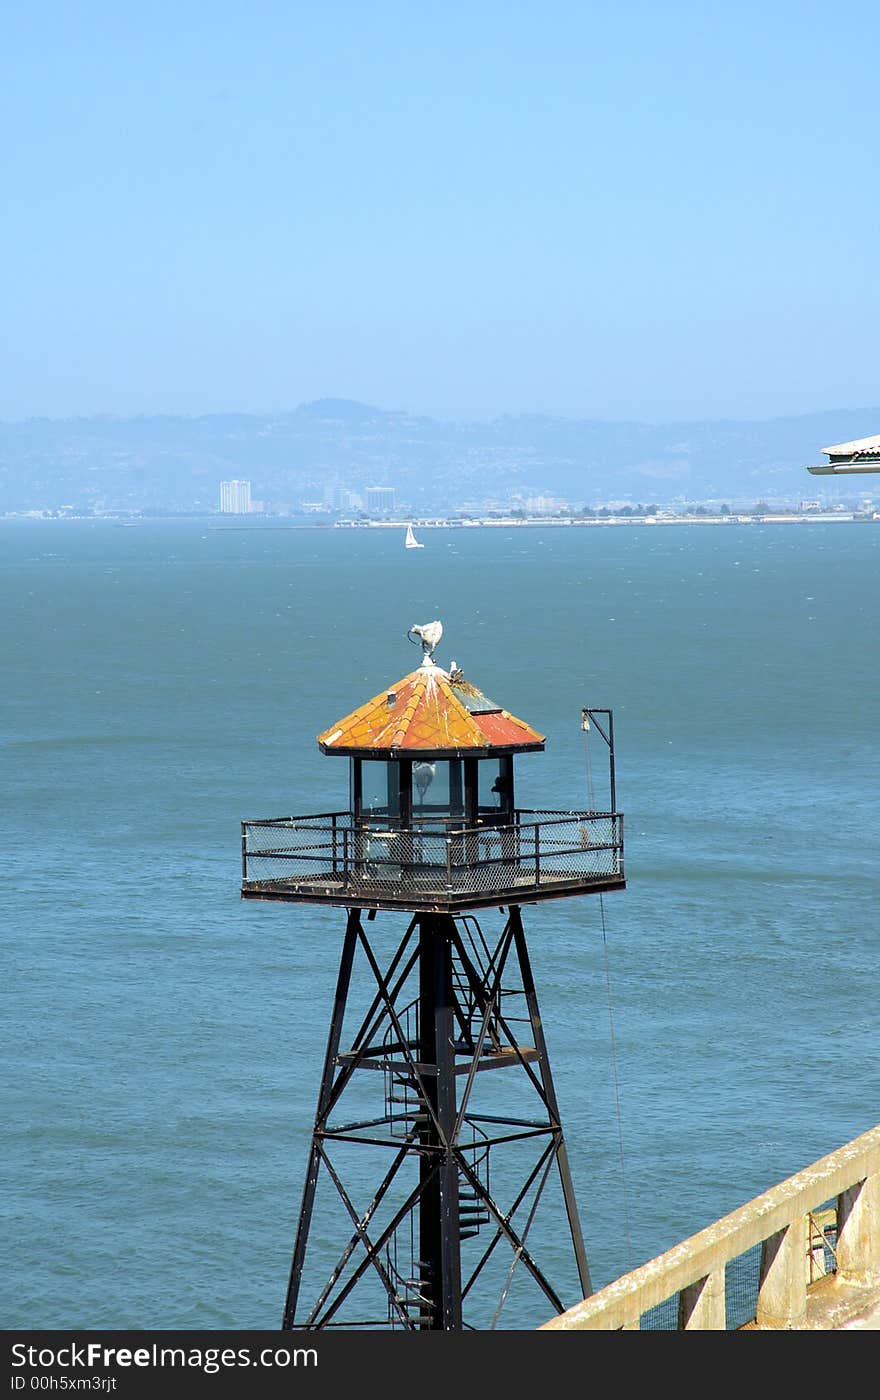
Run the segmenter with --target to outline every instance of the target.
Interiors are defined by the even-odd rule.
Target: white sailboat
[[[405,546],[407,549],[418,548],[422,548],[425,546],[417,540],[414,534],[411,523],[407,527],[405,542]]]

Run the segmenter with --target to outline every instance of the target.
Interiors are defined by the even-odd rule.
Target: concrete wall
[[[854,1309],[864,1315],[880,1304],[880,1125],[858,1138],[550,1321],[540,1330],[638,1330],[642,1314],[678,1295],[678,1326],[680,1330],[724,1330],[728,1326],[725,1314],[725,1269],[730,1262],[756,1246],[761,1245],[760,1277],[754,1327],[787,1329],[843,1326]],[[831,1278],[825,1277],[819,1256],[825,1252],[815,1213],[831,1199],[836,1199],[836,1267]],[[814,1298],[818,1322],[810,1320],[808,1303]]]

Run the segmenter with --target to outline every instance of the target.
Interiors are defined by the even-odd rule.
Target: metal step
[[[419,1321],[430,1321],[435,1311],[434,1305],[428,1301],[399,1297],[395,1300],[409,1316],[417,1315]]]

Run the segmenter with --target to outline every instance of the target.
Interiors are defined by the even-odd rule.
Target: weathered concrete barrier
[[[795,1330],[811,1324],[807,1321],[808,1295],[820,1294],[829,1319],[856,1295],[865,1305],[880,1304],[880,1124],[660,1256],[619,1279],[547,1323],[539,1330],[639,1330],[644,1313],[677,1297],[677,1329],[726,1330],[731,1324],[726,1315],[726,1272],[731,1262],[760,1245],[760,1271],[754,1317],[734,1324]],[[831,1233],[837,1237],[833,1247],[826,1246],[825,1228],[817,1230],[816,1213],[836,1197]],[[828,1279],[823,1258],[831,1248],[833,1281]]]

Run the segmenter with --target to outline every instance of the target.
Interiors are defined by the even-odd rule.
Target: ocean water
[[[405,552],[398,532],[212,528],[205,523],[0,522],[3,1034],[3,1229],[7,1266],[0,1281],[0,1323],[7,1328],[275,1328],[280,1321],[341,942],[342,911],[240,902],[239,820],[347,806],[347,764],[320,755],[314,735],[418,663],[404,633],[412,623],[442,618],[441,664],[454,658],[477,685],[548,735],[547,751],[521,762],[518,799],[524,806],[586,806],[587,774],[579,710],[586,704],[614,709],[620,806],[626,817],[626,891],[526,908],[525,922],[594,1284],[605,1284],[877,1123],[880,1100],[880,920],[879,528],[838,524],[425,530],[423,550]],[[552,1215],[541,1239],[548,1275],[569,1269],[564,1224]],[[502,1312],[498,1326],[537,1327],[550,1313],[541,1300]],[[333,1233],[315,1238],[319,1264],[343,1241]]]

